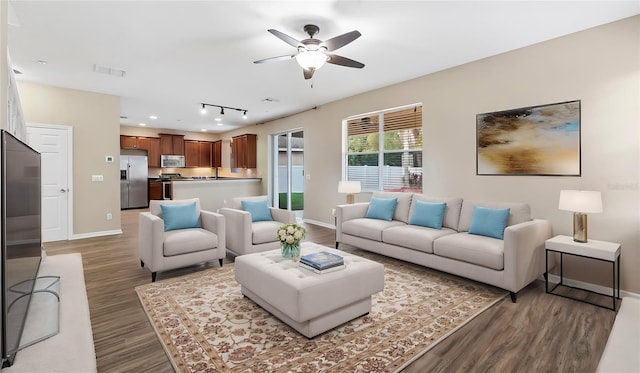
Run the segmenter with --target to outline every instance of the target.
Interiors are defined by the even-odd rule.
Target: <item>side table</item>
[[[620,296],[620,244],[610,242],[591,240],[585,243],[575,242],[571,236],[560,235],[545,241],[545,289],[547,293],[580,301],[616,311],[616,290],[618,299]],[[593,259],[611,263],[612,267],[612,307],[608,307],[553,292],[560,285],[571,287],[563,283],[563,256],[565,254]],[[548,258],[549,252],[560,254],[560,281],[551,289],[549,289],[549,277]],[[605,295],[586,289],[576,288],[591,293]]]

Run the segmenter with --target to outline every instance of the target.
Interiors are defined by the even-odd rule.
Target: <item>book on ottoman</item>
[[[343,257],[335,254],[330,253],[326,251],[322,251],[313,253],[301,256],[300,261],[303,264],[318,270],[324,270],[333,267],[344,265],[344,261]]]
[[[343,269],[347,266],[344,264],[338,265],[321,270],[319,270],[315,268],[305,264],[301,262],[298,263],[299,267],[300,267],[313,272],[317,274],[323,274]]]

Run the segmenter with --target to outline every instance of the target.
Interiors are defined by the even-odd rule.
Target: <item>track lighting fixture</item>
[[[225,109],[238,111],[243,113],[243,119],[247,119],[247,115],[248,109],[237,108],[219,105],[205,103],[201,103],[202,107],[201,112],[202,114],[206,114],[206,106],[208,106],[220,108],[220,115],[224,115],[225,113]]]

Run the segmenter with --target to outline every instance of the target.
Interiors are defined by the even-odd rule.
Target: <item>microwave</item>
[[[185,157],[181,155],[161,155],[161,167],[164,168],[178,168],[185,167]]]

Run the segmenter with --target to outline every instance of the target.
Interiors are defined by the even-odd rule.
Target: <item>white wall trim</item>
[[[122,229],[118,229],[116,230],[103,231],[95,232],[83,233],[79,234],[75,234],[70,237],[70,240],[74,240],[81,239],[99,237],[106,236],[123,234]]]
[[[73,167],[74,152],[73,133],[73,126],[49,124],[31,123],[27,123],[27,127],[46,128],[52,129],[67,130],[67,152],[68,150],[67,167],[68,170],[67,179],[68,197],[67,210],[68,219],[67,224],[67,235],[68,239],[72,239],[73,235],[73,226],[74,220],[73,216],[74,206],[73,202],[74,200]]]
[[[611,287],[608,287],[594,284],[571,279],[564,277],[563,280],[563,284],[569,286],[591,291],[601,294],[605,296],[611,297],[613,290]],[[620,298],[629,297],[633,298],[640,299],[640,294],[635,293],[627,291],[620,289]],[[560,277],[556,275],[550,275],[549,274],[550,288],[560,281]]]
[[[304,223],[316,225],[335,230],[335,225],[334,225],[319,221],[316,220],[303,218],[303,221]]]

